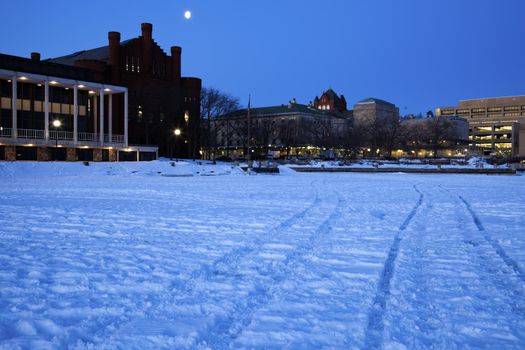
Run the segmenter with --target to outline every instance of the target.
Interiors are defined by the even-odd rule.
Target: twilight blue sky
[[[123,40],[140,35],[140,22],[153,22],[153,37],[167,53],[171,45],[178,45],[183,47],[183,75],[201,77],[205,86],[213,86],[237,96],[246,105],[249,93],[255,106],[282,104],[294,97],[300,102],[306,103],[329,87],[344,95],[350,106],[362,98],[373,97],[385,99],[399,106],[402,114],[423,112],[444,105],[455,105],[459,99],[525,94],[525,0],[240,0],[206,0],[138,1],[122,0],[81,2],[68,0],[5,0],[0,3],[1,21],[0,52],[28,57],[31,51],[39,51],[45,59],[107,44],[107,31],[120,31]],[[183,13],[187,8],[194,12],[191,21],[184,20]]]

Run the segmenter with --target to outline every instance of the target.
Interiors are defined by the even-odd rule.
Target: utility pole
[[[247,157],[246,157],[248,164],[248,169],[252,169],[251,150],[251,120],[250,116],[251,112],[251,105],[250,107],[251,101],[251,95],[249,95],[248,105],[247,112]]]

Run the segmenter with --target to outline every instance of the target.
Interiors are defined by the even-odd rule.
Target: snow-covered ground
[[[419,159],[403,158],[395,160],[367,159],[363,159],[347,161],[333,161],[313,160],[300,162],[299,164],[290,163],[285,165],[287,167],[293,167],[336,168],[397,168],[401,169],[408,168],[436,169],[440,168],[445,169],[470,169],[474,168],[478,169],[509,168],[509,164],[494,165],[487,162],[487,159],[480,157],[472,157],[468,159],[445,159],[437,158]]]
[[[452,349],[463,348],[518,349],[525,347],[525,176],[293,173],[290,169],[277,176],[268,175],[248,176],[226,164],[216,166],[166,162],[102,164],[20,162],[0,164],[0,348],[144,349],[305,348],[383,348],[387,349],[426,348]]]

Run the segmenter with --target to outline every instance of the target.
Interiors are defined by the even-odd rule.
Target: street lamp
[[[181,134],[181,130],[178,128],[174,130],[174,135],[176,136],[180,136]]]
[[[57,120],[54,120],[52,124],[55,129],[55,136],[56,146],[54,147],[58,148],[58,129],[60,128],[61,124],[60,120],[56,119]]]

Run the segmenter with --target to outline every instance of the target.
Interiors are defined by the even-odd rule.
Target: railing
[[[11,137],[12,135],[12,129],[10,128],[0,127],[0,137]]]
[[[91,142],[98,141],[98,134],[93,133],[89,133],[81,132],[79,133],[78,134],[78,141],[82,141]]]
[[[50,130],[49,133],[49,139],[56,140],[73,140],[74,136],[74,134],[73,132],[57,130]]]
[[[16,129],[16,134],[19,139],[38,139],[42,140],[45,139],[45,130],[31,129]],[[100,145],[100,134],[80,132],[76,134],[78,143],[86,143],[94,145]],[[49,141],[61,140],[72,141],[74,140],[74,133],[69,131],[55,130],[49,130]],[[118,135],[114,134],[109,137],[109,134],[104,134],[104,144],[110,145],[113,144],[125,144],[124,135]],[[0,137],[7,137],[11,138],[13,135],[13,128],[0,127]]]
[[[45,132],[44,130],[26,129],[17,129],[17,136],[18,138],[31,139],[44,139],[45,137]]]

